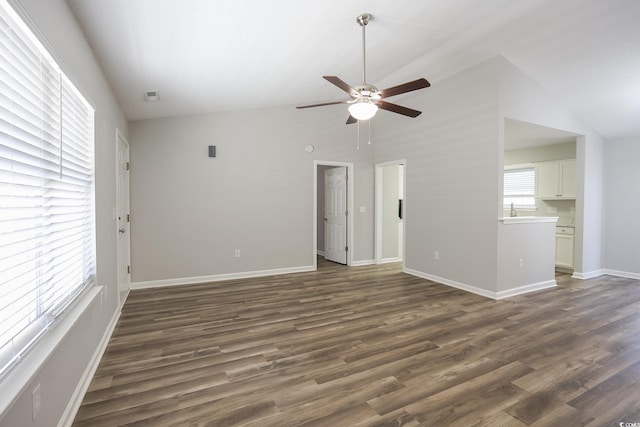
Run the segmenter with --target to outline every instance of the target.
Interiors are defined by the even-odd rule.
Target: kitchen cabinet
[[[570,227],[556,227],[556,267],[569,269],[573,269],[574,265],[574,228]]]
[[[575,159],[549,162],[541,162],[536,165],[536,197],[542,199],[548,200],[557,199],[576,199],[576,163]]]

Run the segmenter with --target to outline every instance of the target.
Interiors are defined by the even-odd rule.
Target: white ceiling
[[[344,93],[322,79],[321,75],[336,75],[354,86],[361,83],[361,30],[354,18],[359,14],[368,11],[374,18],[367,27],[367,80],[374,85],[399,68],[418,59],[424,77],[434,84],[451,74],[500,53],[537,82],[576,115],[606,138],[640,135],[640,1],[636,0],[348,0],[67,0],[85,32],[129,120],[282,105],[297,105],[344,98]],[[158,89],[161,101],[154,103],[144,102],[143,92]]]

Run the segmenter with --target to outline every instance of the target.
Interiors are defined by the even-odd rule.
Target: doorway
[[[376,164],[375,175],[375,195],[376,199],[375,220],[376,225],[375,242],[376,264],[404,261],[405,221],[405,213],[406,209],[405,198],[406,160],[399,160]]]
[[[119,304],[123,304],[128,294],[130,288],[131,278],[130,245],[130,174],[129,143],[118,128],[116,132],[116,187],[117,191],[116,202],[117,248],[117,276]]]
[[[313,200],[314,206],[313,237],[313,255],[314,269],[318,268],[317,256],[342,264],[353,265],[353,163],[326,161],[315,160],[314,165],[314,189]]]

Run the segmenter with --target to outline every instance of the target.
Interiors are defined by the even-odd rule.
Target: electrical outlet
[[[41,409],[42,404],[41,395],[41,386],[39,382],[35,387],[32,392],[32,420],[35,421]]]
[[[241,252],[240,249],[236,249],[235,252],[234,256],[236,257],[240,257],[241,256]]]
[[[519,267],[522,268],[524,267],[524,260],[525,259],[521,258],[519,260]]]
[[[439,251],[434,251],[434,260],[438,260],[440,259],[440,255]]]

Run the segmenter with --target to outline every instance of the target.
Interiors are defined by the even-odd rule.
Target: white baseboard
[[[363,260],[353,261],[351,265],[351,266],[355,267],[362,266],[375,265],[375,260],[371,259],[367,260]]]
[[[85,394],[88,389],[101,360],[120,317],[121,313],[120,308],[112,318],[102,338],[80,380],[58,424],[58,427],[69,427],[71,426],[84,398]]]
[[[515,296],[553,287],[557,286],[556,280],[553,280],[526,285],[515,288],[497,292],[491,291],[481,288],[433,275],[410,269],[405,268],[404,272],[415,276],[429,280],[469,292],[485,297],[497,300],[508,298]]]
[[[312,266],[293,267],[287,268],[266,270],[243,272],[205,276],[201,276],[181,278],[139,282],[135,282],[131,283],[131,289],[141,289],[181,285],[188,285],[238,279],[261,277],[276,275],[315,271],[316,267]]]
[[[634,279],[640,280],[640,273],[627,272],[623,271],[608,269],[603,269],[603,274],[605,274],[618,277]]]
[[[317,250],[316,253],[319,257],[320,256],[324,257],[324,251],[322,250]]]
[[[470,285],[454,281],[444,278],[426,273],[415,270],[404,268],[403,271],[408,274],[429,280],[459,289],[492,299],[497,299],[497,296],[495,292],[490,291]]]
[[[585,280],[593,278],[598,277],[604,274],[603,269],[598,269],[600,270],[595,270],[588,272],[583,273],[579,272],[574,272],[571,277],[576,279]]]
[[[545,281],[522,286],[515,288],[497,292],[495,299],[503,299],[511,297],[541,290],[556,287],[557,283],[555,279],[553,280]]]
[[[391,263],[400,262],[402,261],[402,259],[398,257],[393,257],[395,258],[384,258],[380,260],[379,264]]]

